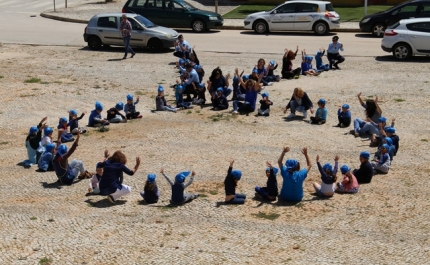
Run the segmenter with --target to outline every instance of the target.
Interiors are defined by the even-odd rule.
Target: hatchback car
[[[430,55],[430,18],[418,18],[414,19],[410,19],[402,20],[391,26],[385,31],[384,36],[382,40],[381,47],[384,51],[392,53],[395,58],[401,60],[407,59],[414,55]]]
[[[387,27],[394,24],[402,19],[430,17],[430,0],[410,0],[412,1],[407,1],[400,4],[385,11],[383,11],[363,17],[359,24],[361,32],[371,32],[374,36],[379,37],[383,37],[385,31]]]
[[[327,34],[331,30],[340,27],[340,16],[335,12],[331,3],[326,1],[295,1],[288,1],[280,5],[269,11],[264,11],[251,14],[246,17],[244,21],[245,29],[251,29],[258,33],[262,34],[271,31],[282,31],[299,30],[303,31],[310,30],[314,31],[316,34],[321,35]]]
[[[137,13],[149,19],[158,25],[175,28],[190,28],[196,32],[204,32],[210,29],[223,25],[223,19],[220,14],[208,11],[200,10],[182,0],[128,0],[125,4],[122,10],[123,13]]]
[[[144,17],[136,14],[127,14],[127,20],[131,23],[132,27],[130,46],[137,47],[148,47],[153,51],[159,51],[165,48],[173,47],[173,43],[178,39],[178,33],[173,29],[157,26]],[[123,40],[119,28],[123,13],[106,13],[93,16],[89,21],[83,35],[85,41],[91,49],[100,49],[102,45],[116,45],[123,46]]]

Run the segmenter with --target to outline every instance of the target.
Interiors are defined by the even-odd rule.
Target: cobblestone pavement
[[[116,61],[123,48],[95,51],[73,47],[3,45],[0,51],[0,134],[0,160],[2,191],[0,195],[0,264],[50,264],[106,264],[414,264],[429,264],[429,165],[429,121],[425,115],[429,110],[429,91],[423,88],[428,84],[428,58],[418,58],[400,65],[389,60],[376,62],[373,57],[351,56],[342,71],[330,71],[319,77],[304,77],[297,80],[283,81],[266,88],[275,103],[269,118],[249,116],[232,117],[226,112],[212,113],[208,107],[174,113],[153,113],[155,91],[158,83],[165,85],[168,100],[172,103],[173,93],[167,88],[178,76],[169,63],[174,60],[170,53],[154,54],[140,52],[134,59]],[[325,162],[338,153],[342,162],[354,167],[358,166],[358,152],[364,149],[371,150],[366,140],[346,135],[348,129],[333,128],[338,103],[349,102],[354,116],[363,116],[355,96],[359,90],[368,98],[378,93],[386,117],[397,117],[397,127],[401,140],[401,147],[389,174],[376,176],[371,184],[361,186],[357,195],[335,195],[331,200],[318,200],[312,192],[312,182],[320,179],[315,164],[305,184],[305,197],[303,202],[293,205],[282,202],[264,203],[253,199],[255,186],[264,184],[265,160],[276,162],[284,143],[293,146],[289,156],[304,160],[298,148],[308,145],[312,161],[318,153]],[[91,172],[106,148],[112,151],[120,149],[127,154],[130,168],[136,155],[142,156],[142,165],[135,177],[126,177],[124,182],[132,187],[132,193],[112,205],[103,197],[86,194],[87,181],[80,181],[70,186],[57,186],[54,172],[37,173],[34,168],[26,169],[15,165],[25,157],[24,140],[29,127],[48,114],[49,125],[56,126],[58,117],[66,115],[70,108],[91,111],[95,100],[99,100],[109,107],[130,92],[142,98],[137,107],[144,115],[143,119],[112,126],[109,132],[103,133],[91,130],[82,139],[73,157],[82,159]],[[160,202],[154,205],[143,205],[138,191],[142,190],[146,174],[157,173],[162,166],[170,177],[185,168],[197,171],[195,182],[187,190],[199,193],[203,196],[188,204],[180,207],[169,207],[170,189],[159,173],[157,179],[162,194]],[[321,126],[312,126],[299,120],[285,123],[282,109],[295,86],[302,86],[314,100],[324,95],[328,101],[329,122]],[[245,172],[237,190],[249,196],[244,206],[223,205],[223,182],[230,157],[236,158],[235,166]],[[226,70],[254,65],[258,54],[240,53],[234,55],[201,51],[198,58],[205,63],[207,74],[219,64]],[[24,83],[31,77],[41,78],[39,83]]]

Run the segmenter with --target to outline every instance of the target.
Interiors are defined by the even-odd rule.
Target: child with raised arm
[[[164,173],[164,169],[161,169],[160,173],[164,176],[171,186],[172,188],[171,203],[174,204],[183,204],[193,200],[200,196],[198,195],[200,194],[184,193],[185,188],[187,188],[192,183],[194,178],[196,174],[194,171],[190,172],[191,171],[182,172],[178,173],[175,177],[175,181],[174,182]],[[189,180],[185,185],[184,183],[185,179],[190,175],[191,172],[191,176]]]
[[[329,64],[323,64],[323,63],[322,59],[325,53],[325,49],[323,47],[319,49],[315,56],[316,65],[316,69],[322,71],[328,71],[330,68]]]
[[[233,170],[234,159],[232,157],[230,160],[230,166],[229,166],[227,175],[224,181],[225,191],[225,203],[230,204],[243,204],[245,203],[246,195],[244,194],[236,194],[236,189],[237,183],[241,178],[243,173],[239,170]]]
[[[136,97],[136,101],[134,103],[133,100],[133,95],[131,94],[129,94],[126,96],[127,102],[124,106],[124,110],[127,119],[131,119],[142,118],[142,115],[140,115],[140,112],[136,110],[136,106],[139,102],[139,96]]]
[[[59,119],[59,123],[57,127],[61,136],[61,142],[64,143],[75,141],[74,140],[72,133],[69,133],[68,130],[68,121],[66,117],[62,117],[60,118]]]
[[[268,166],[266,169],[267,184],[265,185],[268,187],[261,187],[257,186],[256,185],[255,190],[263,199],[272,201],[276,201],[278,194],[279,194],[278,189],[278,185],[277,181],[276,176],[278,172],[278,168],[274,168],[271,163],[267,161],[266,164]]]
[[[156,175],[154,174],[148,174],[147,176],[147,180],[145,184],[144,189],[140,194],[145,202],[148,204],[153,204],[158,202],[160,194],[156,181]]]
[[[108,159],[110,155],[108,150],[106,149],[104,152],[104,157],[103,161],[96,164],[96,173],[92,175],[91,180],[90,178],[88,192],[96,194],[98,194],[100,193],[99,184],[103,174],[104,169],[103,168],[101,164],[104,162]]]
[[[315,71],[312,67],[312,62],[313,58],[312,57],[307,55],[305,50],[302,50],[302,60],[301,67],[302,75],[317,76],[320,74],[319,72]]]
[[[79,130],[82,133],[86,133],[86,129],[83,127],[79,127],[79,120],[81,120],[84,116],[86,113],[86,111],[82,112],[80,116],[78,118],[77,111],[75,110],[70,110],[69,113],[69,121],[67,125],[68,126],[70,127],[70,132],[75,135],[76,135]]]
[[[340,168],[341,172],[343,175],[343,181],[338,183],[337,182],[337,187],[336,192],[343,193],[357,193],[359,188],[359,185],[357,180],[355,176],[351,173],[351,169],[346,165],[342,165]]]
[[[53,130],[51,127],[47,127],[45,126],[44,130],[43,128],[44,136],[40,142],[39,143],[39,147],[37,148],[36,157],[36,161],[38,161],[45,150],[46,145],[53,142],[52,140]]]
[[[44,130],[46,126],[45,120],[46,122],[47,118],[48,117],[44,117],[39,123],[37,126],[34,126],[30,127],[29,132],[26,138],[25,143],[25,147],[26,145],[28,159],[27,159],[21,162],[25,164],[24,165],[28,167],[38,162],[38,158],[37,149],[39,148],[39,144],[42,138],[42,130]]]
[[[322,181],[320,185],[316,182],[313,183],[313,186],[318,196],[325,198],[329,198],[333,196],[335,189],[335,185],[337,178],[336,176],[338,168],[338,163],[339,157],[337,154],[334,159],[335,163],[334,169],[333,167],[330,163],[326,163],[322,167],[319,161],[319,155],[317,155],[316,160],[319,171],[321,175],[321,179]]]

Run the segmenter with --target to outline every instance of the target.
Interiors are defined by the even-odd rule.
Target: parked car
[[[204,32],[215,27],[223,25],[223,19],[220,14],[208,11],[200,10],[182,0],[128,0],[125,4],[122,10],[123,13],[137,13],[149,19],[158,25],[175,28],[190,28],[196,32]]]
[[[159,51],[165,48],[173,47],[173,43],[177,40],[178,34],[175,30],[155,25],[151,21],[140,15],[134,14],[127,14],[127,18],[130,22],[132,26],[132,31],[131,35],[130,46],[137,47],[148,47],[153,51]],[[89,21],[83,35],[85,41],[91,49],[100,49],[102,45],[114,45],[123,46],[123,40],[119,28],[123,13],[106,13],[93,16]]]
[[[276,7],[269,11],[264,11],[251,14],[246,17],[244,21],[245,29],[251,29],[260,34],[266,33],[270,31],[283,31],[298,30],[303,31],[310,30],[319,35],[327,34],[331,30],[340,27],[340,16],[335,12],[331,3],[327,1],[295,1],[288,1]]]
[[[414,19],[410,19],[402,20],[389,27],[385,32],[381,43],[381,47],[384,51],[392,53],[395,58],[401,60],[409,59],[412,55],[430,55],[430,18],[416,18]]]
[[[412,1],[407,1],[400,4],[385,11],[383,11],[363,17],[359,24],[361,32],[371,32],[374,36],[379,37],[383,37],[385,31],[387,27],[394,24],[399,21],[403,19],[415,18],[430,17],[430,0],[410,0]]]

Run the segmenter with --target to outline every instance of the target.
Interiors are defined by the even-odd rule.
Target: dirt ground
[[[318,77],[303,77],[297,80],[285,80],[265,88],[274,104],[270,117],[232,116],[227,111],[215,112],[206,107],[172,113],[154,112],[157,84],[163,84],[169,101],[173,104],[173,92],[169,87],[178,76],[171,63],[175,61],[171,53],[151,54],[141,50],[134,59],[120,60],[122,48],[91,52],[87,48],[4,44],[0,49],[0,160],[2,191],[0,195],[0,264],[155,264],[319,264],[429,264],[429,152],[430,68],[427,58],[416,58],[399,66],[395,61],[379,61],[367,56],[349,57],[342,70],[325,72]],[[133,168],[136,155],[142,158],[141,168],[134,177],[126,177],[124,182],[132,187],[132,193],[111,205],[105,197],[87,195],[88,180],[80,181],[70,186],[57,186],[55,172],[41,173],[16,165],[27,157],[24,142],[30,126],[36,125],[46,115],[50,126],[57,127],[58,117],[66,116],[69,109],[91,112],[97,99],[108,109],[124,99],[128,93],[141,96],[137,109],[143,114],[143,119],[112,125],[107,133],[91,129],[83,136],[73,157],[83,160],[89,171],[94,171],[106,148],[112,152],[121,149],[128,157],[128,166]],[[400,139],[400,148],[388,175],[377,175],[355,195],[336,195],[328,200],[320,200],[313,193],[312,182],[321,180],[314,160],[318,153],[322,162],[332,162],[337,153],[341,163],[356,168],[360,151],[366,150],[372,153],[377,149],[369,147],[369,138],[355,138],[347,133],[351,128],[335,128],[337,107],[347,102],[351,107],[352,117],[365,118],[356,96],[360,91],[365,99],[379,96],[383,115],[389,119],[396,118],[396,129]],[[265,203],[253,199],[255,185],[265,185],[265,160],[275,164],[285,145],[292,147],[286,158],[295,158],[305,164],[300,148],[308,147],[313,166],[304,184],[305,196],[302,202],[294,205],[283,202]],[[286,122],[283,110],[295,87],[302,87],[314,102],[323,97],[327,100],[328,122],[320,127],[298,119]],[[183,170],[196,170],[195,182],[186,190],[201,193],[201,197],[183,207],[169,207],[170,189],[159,171],[161,167],[171,177]],[[233,73],[235,66],[250,71],[260,54],[233,54],[201,51],[198,58],[204,63],[207,79],[212,69],[219,65],[225,73]],[[244,206],[225,206],[223,183],[229,163],[229,158],[236,158],[235,167],[244,173],[237,190],[249,196]],[[157,182],[162,193],[159,203],[150,206],[142,204],[140,194],[148,173],[157,173]],[[83,127],[87,121],[87,114],[79,123]],[[278,177],[280,188],[283,180]]]

